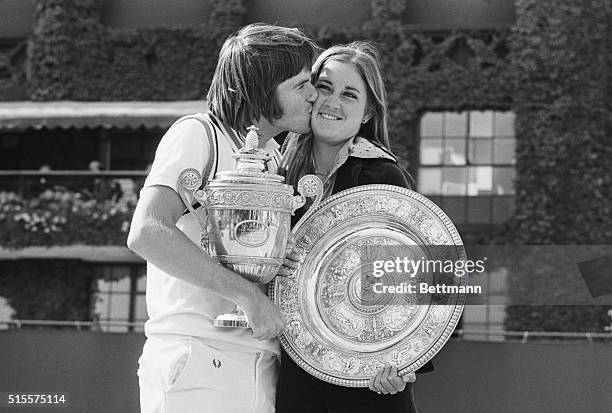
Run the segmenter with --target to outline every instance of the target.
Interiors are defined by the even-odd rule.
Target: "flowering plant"
[[[116,200],[101,200],[64,189],[48,189],[36,197],[27,200],[13,192],[0,192],[0,247],[13,249],[31,246],[53,246],[78,244],[95,245],[125,245],[129,225],[136,202],[135,197],[122,197]]]

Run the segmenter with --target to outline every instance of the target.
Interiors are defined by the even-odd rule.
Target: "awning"
[[[199,112],[207,112],[206,101],[141,102],[137,101],[113,102],[84,102],[68,101],[34,102],[24,101],[22,102],[0,102],[0,130],[24,130],[30,128],[38,129],[47,128],[93,128],[102,127],[108,129],[113,128],[168,127],[177,119],[182,116]]]

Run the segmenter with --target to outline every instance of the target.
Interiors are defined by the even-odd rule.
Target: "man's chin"
[[[296,125],[284,125],[272,124],[276,127],[285,132],[291,132],[299,134],[307,134],[311,132],[311,129],[310,122],[306,123],[308,124]]]
[[[300,134],[307,134],[311,132],[312,130],[310,126],[310,125],[302,127],[298,130],[296,130],[293,132]]]

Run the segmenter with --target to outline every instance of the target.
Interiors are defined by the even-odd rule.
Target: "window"
[[[11,320],[15,311],[8,303],[5,297],[0,297],[0,321],[6,321]],[[9,325],[4,323],[0,323],[0,329],[6,329],[10,326]]]
[[[501,333],[505,331],[504,321],[506,313],[506,308],[509,301],[508,294],[508,282],[507,284],[508,272],[506,269],[497,269],[494,273],[487,274],[482,278],[480,283],[486,293],[483,298],[484,304],[469,304],[465,305],[462,315],[462,328],[464,331],[463,338],[470,340],[502,341],[505,340],[505,336]]]
[[[144,274],[144,266],[137,264],[130,265],[106,265],[94,268],[103,278],[99,278],[97,282],[97,292],[94,313],[94,318],[100,322],[100,330],[106,332],[122,332],[143,331],[143,325],[147,318],[145,298],[146,278]]]
[[[420,164],[418,178],[418,190],[438,204],[450,217],[455,224],[484,224],[501,223],[510,217],[514,211],[515,150],[514,113],[497,111],[466,111],[464,112],[426,112],[422,117],[420,123]]]

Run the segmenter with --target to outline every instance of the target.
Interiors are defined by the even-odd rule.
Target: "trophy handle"
[[[310,174],[302,177],[298,182],[297,190],[300,195],[294,196],[294,204],[292,212],[293,213],[298,209],[304,205],[306,201],[306,197],[310,198],[314,197],[313,203],[308,210],[297,223],[296,226],[307,219],[316,210],[322,199],[323,195],[323,182],[315,175]]]
[[[202,233],[202,240],[206,239],[206,223],[195,211],[189,199],[188,194],[190,194],[201,203],[204,208],[206,204],[206,197],[204,192],[199,189],[202,183],[202,176],[196,169],[190,168],[182,171],[177,180],[177,189],[182,201],[201,227]],[[203,249],[206,245],[202,245]]]

